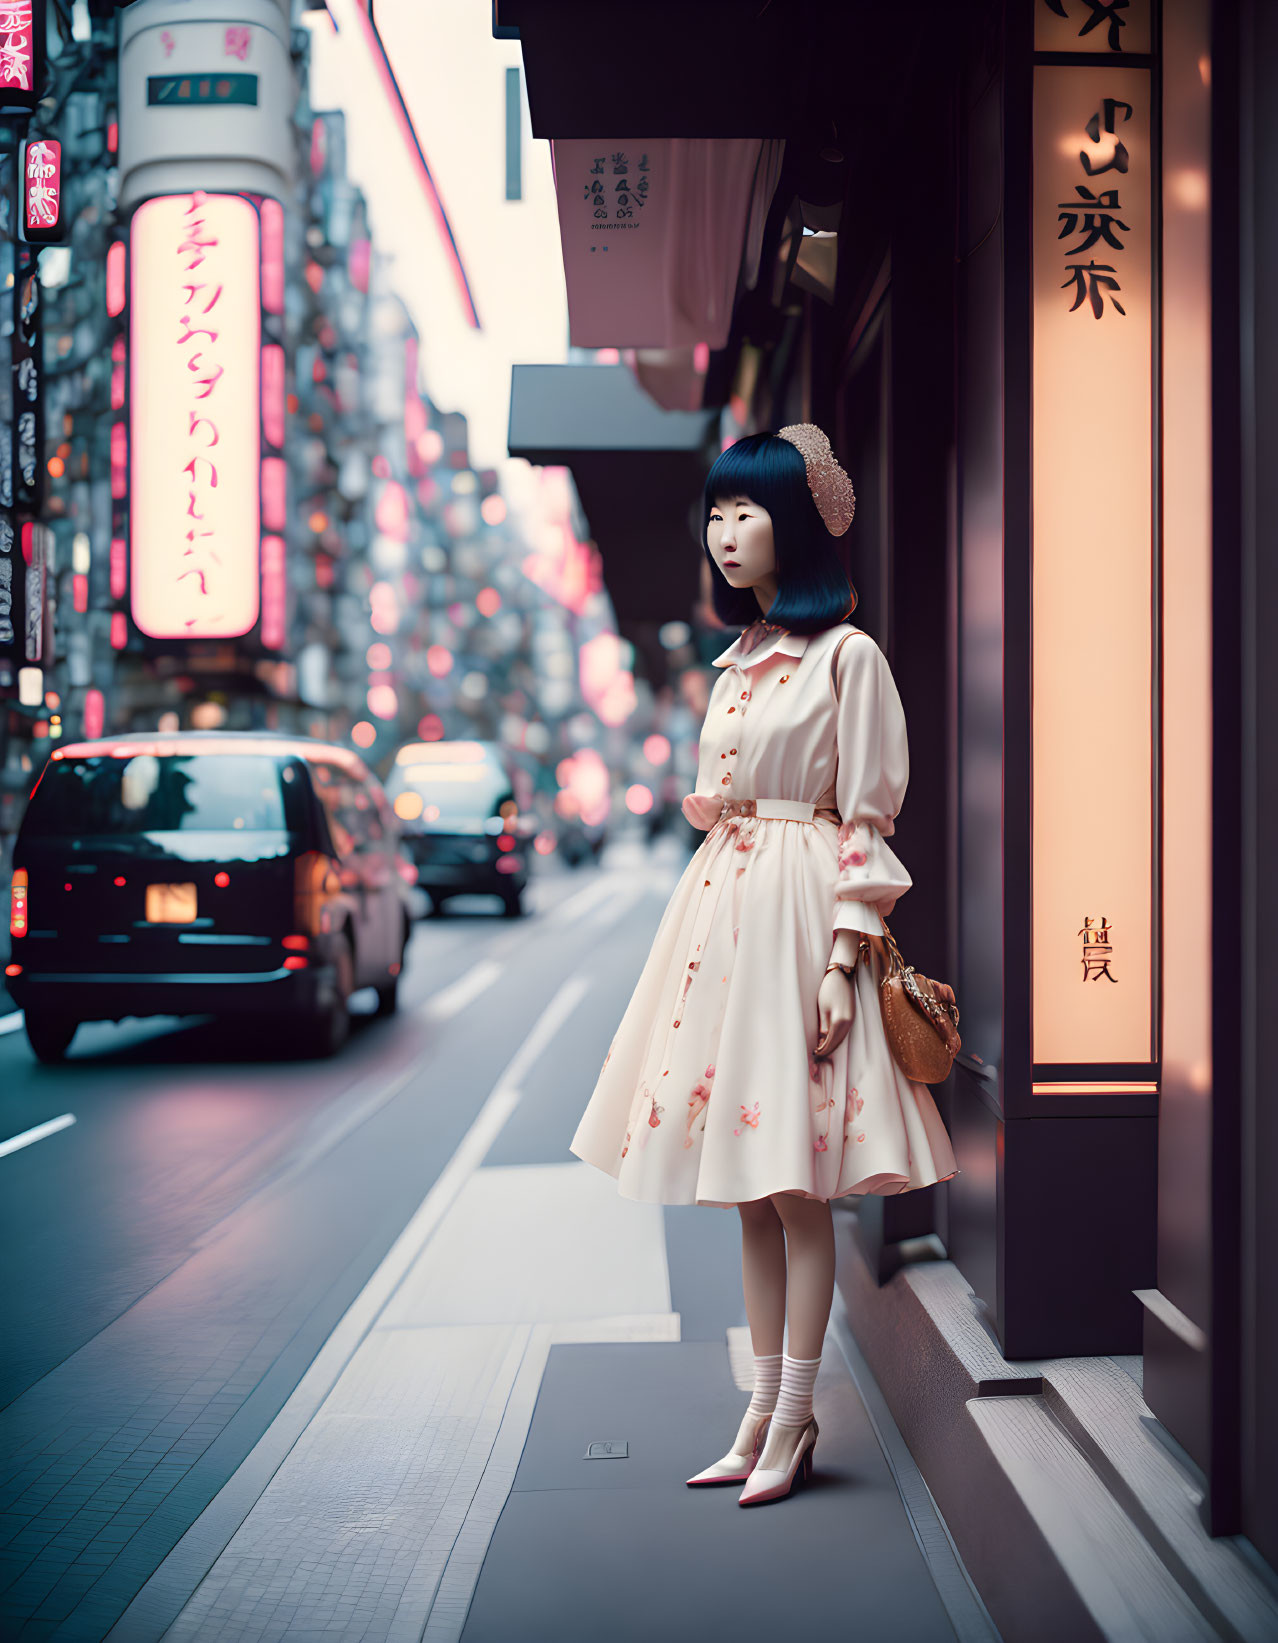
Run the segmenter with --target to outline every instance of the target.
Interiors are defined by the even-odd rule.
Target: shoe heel
[[[811,1483],[813,1472],[813,1456],[815,1443],[811,1443],[805,1451],[801,1461],[802,1482],[806,1485]]]

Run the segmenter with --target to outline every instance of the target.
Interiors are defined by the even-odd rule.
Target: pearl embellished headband
[[[855,493],[851,480],[834,455],[827,435],[813,423],[784,426],[777,435],[794,445],[804,459],[810,491],[827,529],[836,537],[844,534],[852,522],[855,510]]]

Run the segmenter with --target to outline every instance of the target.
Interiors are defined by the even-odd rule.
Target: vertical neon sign
[[[44,0],[0,0],[0,112],[32,112],[36,106],[43,74],[43,44],[45,28]]]
[[[56,140],[40,138],[27,141],[22,149],[23,202],[23,238],[29,243],[49,243],[61,239],[61,144]]]
[[[1144,1089],[1155,1057],[1153,999],[1155,792],[1154,689],[1155,637],[1154,439],[1152,377],[1154,322],[1150,72],[1107,61],[1098,65],[1039,63],[1034,69],[1033,488],[1033,1041],[1040,1091],[1079,1090],[1114,1080],[1121,1067]]]
[[[253,205],[241,196],[196,193],[147,200],[136,212],[131,226],[130,285],[131,432],[130,469],[132,615],[138,629],[153,639],[237,638],[253,628],[259,610],[260,272],[258,217]]]

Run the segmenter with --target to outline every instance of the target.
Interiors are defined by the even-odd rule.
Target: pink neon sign
[[[274,199],[264,198],[261,202],[261,274],[262,306],[271,314],[282,314],[284,307],[285,273],[284,240],[284,221],[282,204]]]
[[[56,140],[41,138],[29,140],[23,147],[23,235],[29,243],[44,243],[61,238],[61,144]]]
[[[286,502],[287,488],[287,465],[284,459],[279,457],[263,458],[261,472],[262,510],[262,526],[269,531],[279,532],[286,528],[287,508]],[[265,579],[265,566],[262,573]]]
[[[263,646],[272,649],[283,649],[286,636],[286,570],[285,543],[279,535],[265,535],[262,540],[262,606],[260,635]]]
[[[101,735],[104,727],[105,711],[104,695],[100,689],[91,688],[86,691],[83,713],[83,724],[85,737],[92,739]]]
[[[235,637],[250,631],[258,616],[260,365],[259,241],[257,212],[243,197],[196,192],[147,200],[136,212],[131,227],[131,562],[133,619],[142,632],[153,638]]]
[[[35,60],[38,26],[43,26],[43,17],[36,19],[32,0],[0,0],[0,107],[28,109],[35,105]]]
[[[277,344],[267,344],[261,350],[262,412],[263,432],[268,443],[276,449],[283,449],[285,440],[286,392],[284,348]]]
[[[123,599],[127,591],[127,554],[125,541],[120,538],[113,538],[110,543],[109,560],[110,594],[113,599]]]
[[[125,273],[126,269],[126,251],[124,242],[120,240],[112,243],[108,249],[106,263],[106,300],[107,312],[110,317],[118,316],[124,309],[126,297]]]

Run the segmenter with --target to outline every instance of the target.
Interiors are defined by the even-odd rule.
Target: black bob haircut
[[[723,624],[744,627],[765,615],[753,588],[733,589],[715,562],[708,545],[707,530],[713,507],[744,496],[766,509],[773,523],[778,589],[765,619],[796,633],[815,634],[850,618],[858,598],[841,562],[834,538],[827,530],[810,492],[804,458],[795,446],[771,432],[762,432],[742,437],[721,453],[710,470],[704,488],[702,547],[711,569],[713,607]]]

